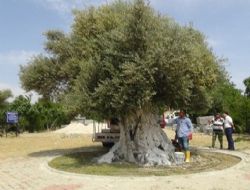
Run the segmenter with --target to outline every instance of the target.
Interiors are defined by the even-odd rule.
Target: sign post
[[[19,132],[18,125],[18,119],[19,121],[18,113],[16,112],[7,112],[6,115],[6,120],[8,127],[7,125],[7,129],[5,129],[6,136],[7,138],[7,132],[12,131],[14,131],[17,137]]]
[[[6,116],[7,114],[6,120],[7,118],[7,123],[10,124],[17,124],[18,122],[18,113],[16,112],[7,112]]]

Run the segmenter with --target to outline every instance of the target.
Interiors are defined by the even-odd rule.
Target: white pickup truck
[[[102,142],[103,146],[106,147],[111,147],[115,144],[114,143],[119,141],[120,135],[120,130],[118,124],[118,120],[115,118],[113,118],[109,121],[101,123],[95,122],[94,121],[93,128],[93,139],[92,137],[93,142]]]

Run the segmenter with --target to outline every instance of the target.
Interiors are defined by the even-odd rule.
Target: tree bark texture
[[[138,117],[127,119],[120,122],[120,138],[119,142],[114,145],[110,150],[110,151],[98,159],[98,163],[109,163],[122,161],[134,163],[145,166],[166,165],[170,165],[175,162],[174,148],[171,142],[164,131],[161,128],[158,121],[158,117],[155,115],[150,113],[146,114],[144,113]]]

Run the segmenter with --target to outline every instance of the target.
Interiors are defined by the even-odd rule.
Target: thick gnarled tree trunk
[[[126,119],[120,123],[120,138],[119,142],[114,145],[109,152],[98,159],[98,163],[111,163],[117,161],[123,161],[135,163],[146,166],[163,165],[170,165],[175,162],[174,148],[171,142],[168,138],[164,131],[160,127],[158,121],[158,117],[155,115],[150,113],[146,114],[145,113],[135,119]]]

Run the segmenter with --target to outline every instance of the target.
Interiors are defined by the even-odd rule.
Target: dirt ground
[[[6,138],[4,137],[0,138],[0,160],[15,157],[20,157],[27,156],[32,153],[42,151],[48,151],[65,152],[72,151],[72,149],[80,149],[83,147],[96,147],[101,146],[102,143],[92,142],[92,133],[86,134],[82,134],[76,133],[68,134],[49,132],[43,133],[35,133],[31,134],[27,133],[22,134],[16,138],[14,135],[10,135]],[[191,140],[189,145],[196,147],[211,147],[211,135],[206,135],[199,133],[194,133],[192,142]],[[241,150],[250,149],[250,136],[246,135],[235,135],[234,138],[236,141],[236,149]],[[174,139],[174,131],[170,128],[166,128],[168,129],[164,129],[170,139]],[[224,136],[224,146],[226,149],[227,145],[226,138]],[[215,146],[219,147],[219,142],[217,141]]]
[[[15,136],[9,136],[6,138],[4,137],[0,138],[0,160],[9,158],[22,157],[26,157],[30,154],[36,152],[46,151],[67,152],[73,149],[79,149],[83,147],[94,146],[100,146],[100,143],[92,143],[92,135],[86,135],[74,134],[70,135],[50,133],[37,133],[33,134],[22,134],[16,138]]]
[[[57,134],[53,132],[46,132],[48,133],[22,134],[18,137],[12,136],[4,137],[0,138],[0,173],[1,177],[0,186],[0,190],[10,190],[14,189],[21,190],[64,190],[103,189],[115,189],[126,190],[130,189],[139,190],[165,190],[169,189],[208,190],[249,190],[250,184],[250,136],[246,135],[235,135],[236,145],[237,151],[232,151],[213,149],[216,151],[234,155],[243,158],[240,163],[230,168],[219,171],[205,172],[187,175],[183,175],[162,177],[123,177],[95,176],[71,174],[58,172],[48,168],[47,165],[48,161],[55,157],[56,155],[80,150],[84,147],[101,147],[101,143],[93,143],[91,134]],[[190,146],[208,149],[211,144],[211,136],[200,134],[193,134],[193,139]],[[170,129],[165,130],[170,139],[174,137],[174,131]],[[226,149],[226,140],[224,136],[224,146]],[[219,146],[217,141],[217,148]]]

